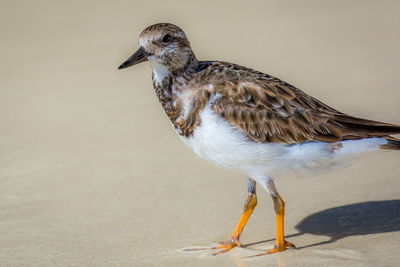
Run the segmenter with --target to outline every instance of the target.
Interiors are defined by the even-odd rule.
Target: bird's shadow
[[[377,201],[365,202],[348,205],[327,209],[310,215],[305,218],[294,227],[300,232],[285,236],[288,238],[305,234],[329,236],[330,240],[317,243],[297,248],[303,248],[317,246],[335,242],[340,239],[348,236],[352,236],[372,234],[392,232],[400,231],[400,200],[388,200],[386,201]],[[266,240],[244,245],[246,247],[262,243],[273,241],[274,240]]]

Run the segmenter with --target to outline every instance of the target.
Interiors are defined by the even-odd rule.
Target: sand
[[[228,238],[240,215],[246,194],[244,179],[239,174],[220,169],[199,158],[178,139],[152,90],[150,66],[144,64],[122,71],[116,69],[137,47],[137,37],[143,28],[153,23],[168,21],[181,26],[187,33],[198,58],[232,61],[280,77],[339,110],[355,115],[400,124],[400,22],[398,1],[291,1],[228,2],[198,1],[192,3],[173,1],[7,1],[0,2],[0,21],[1,39],[0,60],[0,266],[323,266],[398,266],[400,241],[400,153],[387,152],[367,156],[346,169],[307,178],[276,177],[277,188],[286,201],[286,237],[299,249],[262,257],[246,258],[272,247],[275,230],[274,212],[269,196],[259,187],[259,203],[241,238],[245,248],[236,248],[224,255],[212,256],[212,251],[187,252],[186,248],[209,247]]]

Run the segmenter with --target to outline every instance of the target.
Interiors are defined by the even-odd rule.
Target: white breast
[[[332,153],[332,146],[330,143],[318,142],[310,142],[306,143],[289,145],[273,143],[257,143],[251,140],[243,133],[218,116],[208,105],[200,114],[201,121],[201,125],[196,128],[193,135],[189,138],[181,137],[182,140],[189,146],[200,156],[219,166],[231,169],[240,170],[257,180],[265,178],[267,176],[282,174],[282,172],[300,175],[310,175],[318,171],[322,170],[326,171],[336,166],[341,166],[362,152],[369,151],[377,151],[380,145],[386,143],[386,140],[382,138],[372,138],[356,140],[342,141],[342,148]]]
[[[278,157],[285,153],[285,146],[278,144],[260,144],[251,140],[239,130],[230,125],[228,122],[218,116],[208,105],[200,114],[201,124],[195,130],[193,136],[186,138],[182,137],[182,140],[194,150],[199,156],[208,160],[217,165],[228,168],[245,170],[248,168],[254,168],[258,166],[266,166],[270,164],[273,159]]]

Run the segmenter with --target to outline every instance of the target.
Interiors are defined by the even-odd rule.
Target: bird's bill
[[[120,65],[118,69],[123,69],[148,60],[147,58],[147,54],[144,48],[141,46],[138,50],[123,63]]]

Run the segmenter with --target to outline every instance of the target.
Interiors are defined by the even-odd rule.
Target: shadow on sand
[[[321,245],[335,242],[340,239],[348,236],[352,236],[372,234],[392,232],[400,231],[400,200],[389,200],[385,201],[377,201],[365,202],[337,207],[321,211],[313,214],[305,218],[295,226],[299,233],[285,236],[288,238],[305,234],[329,236],[330,240],[321,242],[297,248],[299,249]],[[272,241],[274,240],[267,240],[245,245],[248,246]]]

